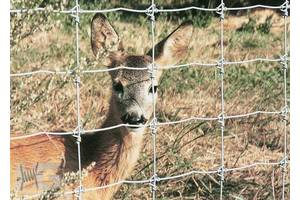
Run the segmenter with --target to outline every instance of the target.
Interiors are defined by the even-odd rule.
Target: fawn
[[[142,144],[145,128],[140,126],[134,127],[121,127],[101,132],[96,132],[92,134],[83,134],[81,142],[81,161],[83,169],[93,162],[95,163],[94,167],[89,171],[88,176],[83,179],[83,184],[84,188],[102,186],[120,181],[126,179],[131,173],[139,156],[139,154]],[[34,176],[35,181],[31,184],[26,184],[26,180],[31,178],[23,172],[30,168],[35,167],[32,173],[39,174],[37,168],[51,162],[51,166],[42,170],[42,174],[48,174],[57,175],[61,177],[63,173],[78,170],[78,163],[76,139],[72,136],[55,136],[41,135],[19,140],[11,140],[11,190],[15,189],[18,180],[22,179],[21,187],[23,192],[29,191],[33,194],[42,190],[38,185],[39,180]],[[152,88],[149,72],[148,70],[134,70],[121,68],[109,72],[113,85],[112,95],[107,118],[101,127],[108,127],[119,124],[144,125],[148,123],[152,113],[152,93],[156,96],[157,84]],[[106,54],[106,63],[109,68],[121,67],[140,68],[150,68],[152,63],[152,49],[145,55],[127,55],[123,49],[117,33],[103,14],[96,14],[93,18],[91,24],[91,44],[94,55],[99,58],[102,55]],[[155,66],[160,66],[173,65],[179,62],[186,54],[192,36],[193,30],[192,22],[188,21],[182,24],[169,35],[155,46]],[[93,192],[87,192],[83,193],[84,199],[100,199],[104,200],[111,199],[120,186],[117,185]],[[48,178],[42,181],[50,183],[50,188],[55,186],[55,181]],[[156,80],[158,80],[161,74],[161,70],[156,72]],[[19,177],[17,171],[23,171]]]

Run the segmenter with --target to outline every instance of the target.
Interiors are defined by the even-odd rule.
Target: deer
[[[145,126],[149,124],[150,118],[153,114],[153,96],[157,99],[157,91],[158,85],[156,81],[153,88],[148,70],[133,70],[127,68],[151,68],[152,64],[152,49],[146,55],[129,55],[125,52],[122,42],[114,28],[104,15],[97,13],[93,18],[91,22],[91,45],[92,51],[97,60],[105,54],[105,63],[109,69],[118,68],[109,72],[112,82],[112,92],[107,115],[105,120],[101,127],[104,128],[114,126],[120,124],[128,124],[133,126],[124,126],[104,131],[81,135],[81,166],[84,168],[94,163],[87,176],[81,181],[84,188],[103,186],[115,183],[119,181],[124,180],[131,175],[139,156],[143,142],[143,137],[146,130]],[[53,187],[56,179],[44,178],[37,180],[37,175],[51,174],[61,178],[61,175],[66,172],[73,172],[78,170],[78,157],[76,138],[71,135],[46,135],[44,134],[19,140],[11,140],[10,148],[11,162],[11,190],[15,189],[17,182],[21,180],[22,193],[26,194],[26,190],[33,193],[40,192],[42,189],[38,182],[47,182]],[[177,28],[165,38],[155,45],[154,50],[154,57],[155,67],[176,65],[179,62],[187,55],[188,49],[193,32],[193,25],[191,21],[185,21]],[[94,192],[85,192],[82,194],[84,199],[89,199],[93,200],[97,199],[106,200],[112,199],[114,194],[118,191],[120,184],[98,190]],[[35,174],[33,183],[26,185],[26,170],[31,169],[31,174]],[[163,70],[154,70],[156,80],[159,80]],[[49,166],[44,168],[38,172],[39,166]],[[27,179],[31,178],[27,172]]]

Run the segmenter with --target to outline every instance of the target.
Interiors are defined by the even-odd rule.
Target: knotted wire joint
[[[289,109],[288,106],[286,106],[282,108],[280,113],[281,115],[282,117],[283,115],[283,120],[285,120],[285,122],[288,118]]]
[[[220,76],[221,74],[222,76],[225,72],[224,69],[225,59],[224,58],[220,59],[217,63],[217,69],[219,69]]]
[[[287,55],[284,55],[280,57],[280,62],[282,66],[282,69],[285,70],[288,68],[287,62],[288,60]]]
[[[73,131],[73,135],[72,133],[73,137],[75,137],[78,143],[82,142],[81,141],[81,134],[85,133],[83,132],[83,128],[80,126],[76,127]]]
[[[225,167],[223,166],[221,166],[217,171],[218,176],[222,177],[221,178],[222,183],[224,180]]]
[[[85,191],[83,187],[81,186],[78,187],[74,189],[74,194],[76,198],[79,198],[81,193],[84,193]]]
[[[72,69],[68,69],[66,72],[66,74],[73,76],[77,75],[76,74],[76,70]]]
[[[148,70],[149,75],[150,73],[150,78],[153,79],[155,79],[156,76],[155,76],[157,68],[158,67],[154,64],[156,63],[151,63],[151,65],[149,65]]]
[[[157,189],[156,183],[160,181],[160,179],[157,174],[154,174],[150,179],[150,183],[149,184],[151,187],[152,191],[156,191]]]
[[[280,6],[280,9],[283,13],[284,16],[288,16],[288,9],[290,8],[289,1],[287,0]]]
[[[78,83],[80,83],[80,77],[77,81],[77,77],[82,73],[82,71],[79,66],[74,66],[73,68],[69,69],[68,69],[67,73],[71,75],[73,79],[75,84]]]
[[[158,124],[157,119],[155,116],[150,123],[149,126],[149,127],[151,131],[151,133],[155,135],[157,131],[157,122]]]
[[[81,83],[80,76],[75,75],[74,80],[74,82],[76,85]]]
[[[288,159],[286,155],[279,163],[280,167],[284,169],[285,169],[288,163]]]
[[[216,12],[219,16],[220,14],[220,19],[223,20],[224,20],[224,10],[225,12],[227,8],[226,8],[224,3],[222,3],[216,8]]]
[[[76,23],[80,23],[79,14],[80,9],[80,5],[77,5],[75,6],[70,10],[71,12],[70,16],[74,18]]]
[[[158,13],[158,10],[155,4],[153,4],[148,8],[146,10],[146,15],[149,16],[152,21],[155,21],[155,13]]]
[[[225,125],[225,114],[224,113],[220,113],[222,114],[218,115],[218,121],[221,125],[221,127],[224,127]]]

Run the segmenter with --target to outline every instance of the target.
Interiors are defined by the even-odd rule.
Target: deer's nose
[[[121,119],[125,125],[126,124],[137,125],[144,124],[148,121],[147,120],[144,116],[145,115],[140,115],[137,113],[128,113],[124,115],[121,118]]]

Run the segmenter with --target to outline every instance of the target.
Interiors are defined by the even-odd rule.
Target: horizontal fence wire
[[[158,120],[157,125],[157,126],[161,126],[172,125],[189,122],[196,121],[217,121],[221,118],[219,116],[217,117],[190,117],[188,118],[175,121],[159,122]],[[59,136],[68,135],[72,135],[76,133],[77,127],[76,129],[72,131],[60,132],[49,132],[43,131],[35,133],[19,136],[14,136],[9,139],[11,140],[15,140],[24,139],[40,135],[55,135]],[[228,116],[224,115],[224,119],[234,119],[253,116],[256,115],[277,115],[281,116],[282,115],[284,111],[256,111],[252,112],[243,114],[233,115]],[[117,125],[103,128],[87,130],[81,130],[81,133],[92,133],[105,131],[114,129],[122,127],[143,127],[150,128],[150,125],[137,125],[123,124],[119,124]]]
[[[77,62],[76,69],[63,71],[47,70],[40,70],[28,72],[21,72],[9,74],[12,77],[18,77],[35,75],[39,74],[62,75],[75,75],[77,106],[77,127],[73,131],[65,132],[41,132],[20,136],[11,137],[10,140],[15,140],[24,139],[40,135],[72,135],[77,137],[79,171],[81,171],[80,142],[80,138],[81,134],[105,131],[121,127],[146,127],[152,130],[154,154],[153,155],[153,177],[145,180],[121,180],[117,182],[102,186],[90,188],[83,188],[81,180],[78,188],[73,191],[55,193],[57,195],[76,195],[80,200],[82,193],[99,190],[122,184],[150,184],[152,191],[152,198],[156,199],[156,183],[160,181],[165,181],[182,178],[193,175],[202,174],[216,174],[220,175],[220,199],[223,199],[223,189],[224,173],[248,169],[260,166],[280,166],[283,168],[282,189],[282,198],[284,200],[286,164],[289,162],[287,156],[287,116],[289,112],[287,101],[287,64],[289,60],[287,50],[287,23],[288,9],[290,8],[289,1],[287,0],[280,6],[256,5],[250,6],[229,8],[225,6],[222,0],[220,5],[215,8],[206,8],[194,6],[172,9],[161,9],[156,7],[153,0],[151,6],[146,9],[136,9],[120,7],[111,9],[87,10],[81,9],[77,0],[75,0],[77,5],[73,8],[68,10],[57,10],[48,8],[18,9],[11,9],[10,14],[23,14],[37,12],[43,12],[69,14],[76,19],[76,58]],[[154,25],[156,13],[189,11],[187,10],[196,10],[210,12],[215,12],[220,16],[221,26],[221,60],[214,63],[207,63],[195,62],[177,65],[156,67],[154,64],[154,56],[152,56],[152,63],[151,68],[135,68],[127,67],[103,68],[84,70],[80,70],[79,43],[79,34],[78,30],[79,18],[79,14],[92,13],[105,13],[121,11],[147,14],[151,18],[152,36],[152,45],[154,50]],[[216,117],[191,117],[175,121],[158,122],[155,116],[155,99],[153,99],[153,118],[154,124],[146,125],[140,125],[118,124],[114,126],[97,129],[85,130],[81,127],[80,110],[80,74],[91,74],[122,69],[137,70],[148,70],[151,76],[154,70],[163,69],[168,69],[186,67],[200,67],[218,67],[221,71],[221,114]],[[222,146],[221,149],[221,167],[216,170],[207,171],[203,170],[193,170],[185,173],[163,177],[158,177],[156,173],[156,127],[184,123],[193,121],[217,121],[221,123]],[[257,58],[239,61],[227,61],[224,59],[223,34],[223,28],[224,12],[229,11],[248,10],[257,8],[280,10],[284,13],[285,34],[284,35],[284,55],[279,58]],[[226,116],[224,112],[224,90],[223,81],[224,66],[229,65],[248,64],[255,62],[278,62],[284,65],[284,108],[280,111],[255,111],[249,113]],[[233,168],[225,168],[224,163],[224,146],[223,142],[224,138],[224,124],[225,120],[248,117],[261,114],[266,115],[275,115],[284,116],[284,158],[278,162],[256,162],[251,164]],[[29,196],[27,195],[21,199],[32,199],[40,197],[41,193]],[[154,55],[154,51],[151,52]]]
[[[127,12],[140,13],[149,13],[149,9],[136,9],[120,7],[116,7],[118,8],[106,9],[100,9],[88,10],[80,9],[79,8],[78,13],[82,14],[91,13],[105,13],[121,11]],[[33,8],[29,9],[27,8],[25,9],[12,9],[11,8],[10,13],[18,13],[39,12],[48,12],[66,14],[75,14],[76,12],[74,8],[67,10],[63,10],[44,8]],[[189,6],[191,7],[187,7],[172,9],[165,9],[167,8],[160,9],[156,8],[155,11],[157,13],[162,12],[160,13],[169,12],[179,12],[191,10],[195,10],[211,12],[215,12],[219,10],[219,7],[213,8],[206,8],[194,6]],[[280,10],[285,8],[285,4],[283,4],[279,6],[257,5],[241,7],[233,7],[229,8],[225,7],[224,10],[227,11],[231,11],[246,10],[260,8]],[[289,9],[289,4],[288,7]]]
[[[192,171],[180,174],[163,177],[159,177],[157,178],[158,182],[171,180],[183,178],[194,175],[199,175],[218,174],[220,170],[213,170],[209,171],[203,170],[192,170]],[[83,190],[83,193],[88,192],[100,190],[104,189],[118,185],[125,184],[146,184],[151,182],[151,179],[146,179],[144,180],[123,180],[113,183],[102,186],[95,187],[91,188],[87,188]],[[278,161],[280,162],[256,162],[248,165],[240,166],[242,167],[228,168],[224,169],[224,172],[231,172],[245,170],[249,170],[249,169],[261,166],[261,167],[266,166],[264,167],[275,166],[280,166],[282,165],[282,161]],[[24,196],[22,200],[26,200],[38,198],[41,194],[36,194],[34,195],[29,196]],[[66,191],[68,192],[59,193],[57,194],[66,195],[72,195],[76,193],[75,191]]]
[[[48,70],[35,70],[37,71],[28,72],[24,72],[14,73],[10,74],[11,77],[15,77],[28,76],[39,74],[60,75],[70,75],[74,74],[75,70],[60,71]],[[195,62],[177,65],[168,65],[157,67],[155,67],[155,70],[166,69],[180,68],[187,67],[217,67],[219,64],[217,60],[215,63],[205,63]],[[257,62],[279,62],[279,63],[284,61],[283,58],[271,59],[273,58],[256,58],[252,59],[239,61],[224,61],[223,64],[226,65],[234,65],[247,64]],[[120,67],[108,68],[103,67],[99,69],[82,70],[77,73],[81,73],[84,74],[95,73],[100,73],[113,71],[122,69],[135,70],[149,70],[149,68],[147,67],[138,68],[122,66],[118,66]],[[289,57],[285,59],[289,60]]]

